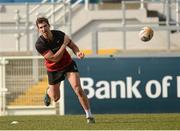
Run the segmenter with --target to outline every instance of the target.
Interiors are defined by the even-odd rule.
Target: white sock
[[[86,118],[93,117],[91,112],[90,109],[89,110],[85,110],[86,116]]]
[[[47,92],[48,96],[49,95],[50,89],[49,87],[46,92]]]

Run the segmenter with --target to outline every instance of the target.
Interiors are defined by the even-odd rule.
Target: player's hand
[[[80,51],[76,53],[76,54],[79,59],[83,59],[85,55],[83,52]]]

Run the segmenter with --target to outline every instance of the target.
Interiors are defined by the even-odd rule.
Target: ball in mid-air
[[[139,33],[139,37],[142,41],[146,42],[151,40],[153,36],[154,32],[151,27],[143,27]]]

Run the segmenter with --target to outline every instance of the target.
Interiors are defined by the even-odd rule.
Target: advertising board
[[[113,57],[108,57],[106,58],[87,58],[83,60],[74,59],[77,63],[81,78],[81,84],[87,95],[90,101],[92,113],[131,113],[165,113],[180,112],[180,57]],[[81,107],[77,97],[70,86],[66,80],[65,85],[65,114],[79,114],[83,113],[82,107]]]

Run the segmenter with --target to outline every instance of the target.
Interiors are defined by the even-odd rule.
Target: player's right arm
[[[64,37],[64,42],[63,43],[57,52],[54,54],[51,50],[46,47],[46,51],[45,52],[39,51],[41,50],[37,48],[39,47],[36,47],[44,58],[48,60],[56,63],[59,62],[59,61],[62,57],[67,45],[69,44],[70,40],[65,38]]]
[[[53,62],[57,63],[62,57],[67,45],[69,44],[70,40],[65,38],[64,37],[64,42],[63,43],[59,49],[55,54],[50,50],[44,55],[44,58]]]
[[[55,54],[50,50],[45,54],[43,56],[44,58],[50,61],[57,63],[62,57],[66,47],[67,46],[63,44],[61,47]]]

